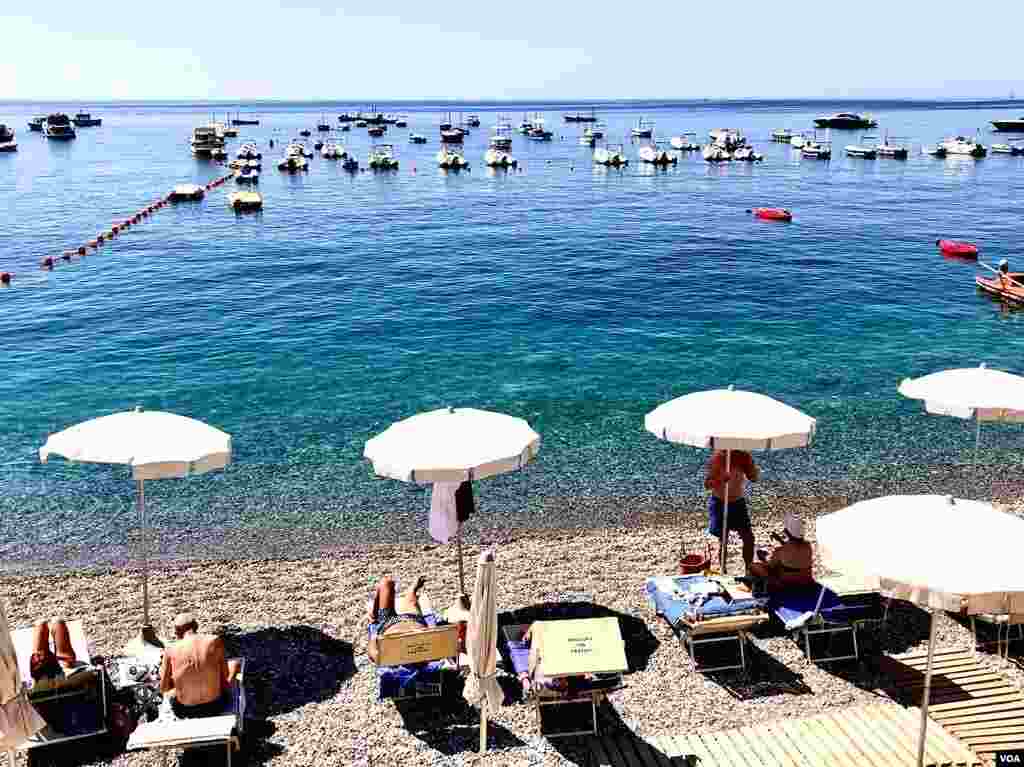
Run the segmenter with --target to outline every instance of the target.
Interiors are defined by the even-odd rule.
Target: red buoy
[[[48,256],[43,258],[40,263],[41,267],[45,269],[52,269],[55,262],[53,257]]]
[[[11,273],[7,272],[0,272],[0,284],[10,284],[12,277]]]
[[[793,220],[792,214],[788,209],[774,208],[755,208],[747,212],[754,214],[755,217],[765,220],[784,221],[788,222]]]
[[[978,257],[979,249],[974,243],[959,241],[940,239],[936,241],[936,245],[940,251],[944,255],[975,259]]]

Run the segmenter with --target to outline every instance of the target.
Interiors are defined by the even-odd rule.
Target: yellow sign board
[[[624,641],[621,635],[617,617],[549,621],[541,621],[534,624],[531,634],[532,641],[539,644],[540,672],[547,677],[560,677],[593,673],[607,673],[624,672],[628,670]]]

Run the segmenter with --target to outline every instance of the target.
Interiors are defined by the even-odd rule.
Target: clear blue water
[[[664,172],[632,164],[621,172],[597,169],[553,106],[544,107],[557,140],[545,145],[514,137],[520,173],[491,173],[480,162],[499,110],[517,124],[531,105],[467,107],[484,120],[464,146],[473,171],[448,175],[436,168],[438,107],[405,105],[411,128],[390,130],[402,164],[399,173],[347,175],[337,164],[317,158],[305,176],[283,176],[267,160],[259,186],[267,205],[261,215],[235,216],[224,203],[232,184],[213,190],[202,203],[171,206],[81,261],[42,273],[37,260],[85,242],[182,182],[211,180],[225,169],[190,157],[186,138],[210,109],[179,105],[102,106],[103,124],[64,146],[27,132],[25,122],[49,105],[0,105],[0,122],[15,125],[21,150],[0,158],[0,269],[16,273],[11,287],[0,292],[0,539],[7,564],[60,554],[69,561],[115,559],[130,540],[132,488],[127,469],[38,463],[35,452],[49,434],[85,419],[138,405],[190,415],[224,428],[234,436],[235,462],[225,473],[149,485],[150,508],[166,553],[179,542],[246,536],[245,555],[379,539],[425,540],[423,491],[374,478],[361,456],[363,442],[395,419],[442,405],[472,405],[523,415],[544,437],[539,460],[519,476],[493,480],[478,488],[482,516],[491,526],[557,525],[563,497],[658,497],[699,493],[702,452],[660,443],[642,430],[642,415],[663,400],[695,390],[731,384],[771,394],[819,418],[819,437],[814,447],[765,457],[766,476],[812,489],[883,476],[891,464],[940,467],[971,460],[972,425],[926,415],[894,390],[901,377],[983,362],[1020,372],[1022,317],[975,293],[973,265],[943,260],[933,245],[939,235],[977,241],[988,263],[1004,257],[1022,268],[1024,158],[936,159],[920,155],[918,145],[985,128],[988,119],[1024,113],[1022,105],[874,105],[883,130],[913,140],[909,161],[847,159],[841,149],[860,133],[834,132],[834,161],[800,160],[789,147],[769,143],[773,128],[810,129],[812,117],[852,104],[731,104],[605,105],[598,110],[619,142],[641,115],[656,121],[659,135],[740,126],[767,157],[760,165],[707,166],[696,153]],[[254,106],[264,124],[241,129],[243,139],[279,142],[355,106],[263,105]],[[1017,461],[1020,428],[994,426],[983,431],[983,461]],[[789,207],[797,218],[790,226],[754,220],[744,210],[761,205]],[[364,163],[370,139],[355,128],[342,138]],[[604,524],[629,511],[629,502],[614,504],[606,515],[563,522]],[[407,144],[409,129],[431,137],[426,147]]]

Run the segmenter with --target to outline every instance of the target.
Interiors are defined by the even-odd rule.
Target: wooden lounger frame
[[[394,666],[458,658],[458,624],[447,624],[413,632],[391,633],[377,636],[378,648],[378,666]],[[441,674],[437,682],[418,682],[399,694],[388,698],[392,700],[408,700],[420,698],[439,697],[444,696],[444,674]]]

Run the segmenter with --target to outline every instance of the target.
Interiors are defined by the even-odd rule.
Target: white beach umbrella
[[[10,767],[15,765],[14,751],[33,735],[46,727],[46,723],[40,716],[28,700],[24,690],[16,652],[3,604],[0,604],[0,705],[4,710],[5,715],[0,723],[0,748],[6,750]]]
[[[467,699],[480,704],[481,723],[480,736],[480,753],[486,752],[487,711],[498,712],[503,701],[503,693],[496,679],[498,621],[497,621],[495,557],[493,551],[486,551],[479,556],[467,632],[466,645],[470,668],[470,675],[465,693]]]
[[[231,461],[231,437],[226,433],[194,419],[169,413],[137,409],[105,416],[81,423],[50,436],[39,451],[40,460],[45,463],[51,455],[58,455],[74,462],[130,465],[137,487],[137,505],[142,535],[143,635],[150,638],[152,634],[149,613],[147,533],[146,525],[144,481],[152,479],[179,478],[223,468]]]
[[[817,420],[796,409],[763,394],[730,388],[705,391],[685,395],[662,404],[645,416],[645,429],[663,440],[695,447],[726,451],[726,471],[730,470],[731,450],[761,451],[808,446],[813,439]],[[721,554],[721,569],[725,573],[728,535],[728,486],[724,506]]]
[[[983,364],[975,368],[950,369],[934,373],[916,379],[903,379],[898,388],[899,393],[908,398],[924,400],[927,413],[951,416],[967,420],[974,419],[976,423],[975,458],[977,464],[981,421],[1016,423],[1024,423],[1024,377],[988,368]]]
[[[521,469],[534,458],[539,450],[540,437],[524,419],[500,413],[471,408],[442,408],[409,417],[393,424],[365,444],[363,456],[370,460],[376,475],[402,481],[427,483],[472,481]],[[460,525],[456,538],[458,549],[460,590],[465,594]]]
[[[922,719],[918,763],[922,766],[933,660],[936,609],[971,615],[982,613],[1024,613],[1024,571],[1019,564],[1020,551],[1024,550],[1024,520],[996,510],[991,504],[936,495],[885,496],[861,502],[818,519],[815,536],[822,565],[845,574],[878,579],[882,589],[893,596],[920,604],[931,611],[929,649],[922,707]]]

